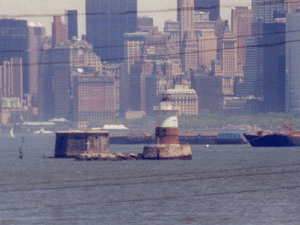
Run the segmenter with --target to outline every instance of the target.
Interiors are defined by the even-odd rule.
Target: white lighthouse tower
[[[192,159],[192,154],[191,149],[189,145],[180,145],[179,141],[178,118],[178,110],[176,109],[170,95],[164,94],[158,107],[154,107],[156,114],[157,118],[156,122],[155,137],[155,145],[146,146],[144,147],[143,158],[145,159],[158,160],[163,159],[161,160],[176,159]]]

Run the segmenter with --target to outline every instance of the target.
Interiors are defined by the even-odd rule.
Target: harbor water
[[[55,135],[25,135],[23,145],[21,135],[14,138],[2,135],[0,139],[0,225],[13,224],[31,225],[50,224],[119,225],[131,224],[138,225],[153,225],[170,224],[174,225],[191,224],[231,224],[294,224],[300,224],[300,147],[282,148],[253,148],[248,145],[238,145],[192,146],[193,160],[187,161],[131,161],[111,162],[95,161],[83,162],[72,159],[60,159],[48,158],[54,155]],[[142,152],[143,145],[111,145],[111,152],[135,153]],[[21,146],[23,154],[23,159],[19,159],[19,150]]]

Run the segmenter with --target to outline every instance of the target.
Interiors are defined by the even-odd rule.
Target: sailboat
[[[15,138],[14,132],[12,127],[10,131],[10,136],[11,138]]]

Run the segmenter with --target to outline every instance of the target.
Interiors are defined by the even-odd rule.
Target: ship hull
[[[300,136],[296,136],[283,134],[271,134],[259,136],[257,135],[252,135],[244,134],[245,137],[250,144],[254,147],[287,147],[300,146]]]

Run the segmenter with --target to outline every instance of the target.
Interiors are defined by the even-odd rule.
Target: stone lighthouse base
[[[154,144],[156,145],[145,146],[144,149],[142,156],[144,160],[172,160],[176,159],[187,160],[191,160],[192,158],[192,153],[191,148],[189,145],[171,144]]]

